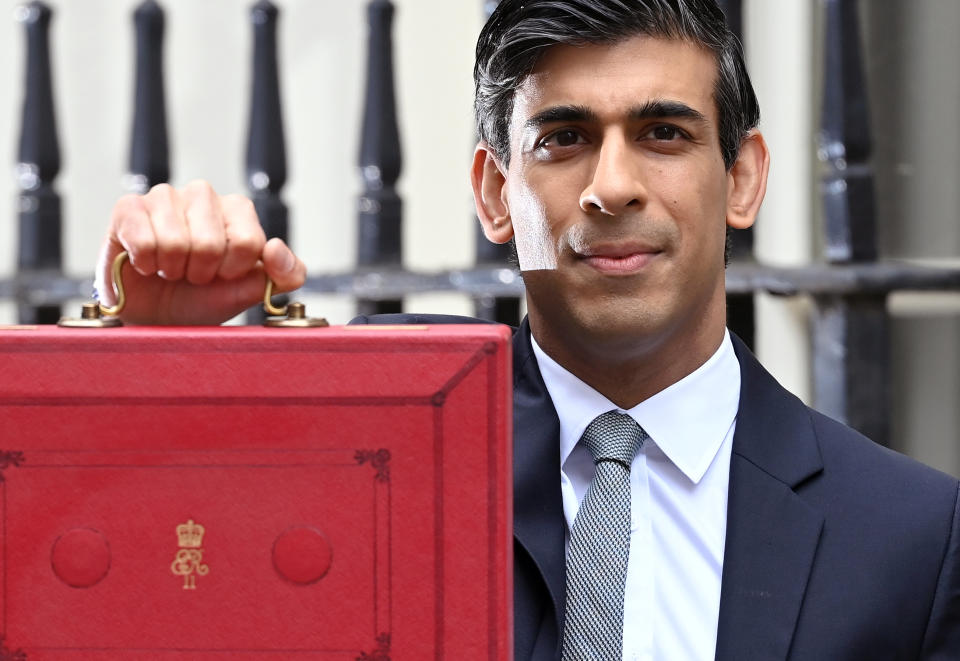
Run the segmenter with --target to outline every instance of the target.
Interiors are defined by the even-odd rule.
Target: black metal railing
[[[824,85],[818,154],[824,166],[821,187],[825,228],[825,258],[828,264],[837,265],[884,267],[878,263],[878,245],[868,103],[856,2],[852,0],[823,0],[825,11],[825,57]],[[904,278],[888,277],[885,281],[886,287],[864,288],[844,293],[816,293],[813,340],[814,406],[856,428],[880,443],[889,444],[890,374],[889,322],[886,307],[888,293],[906,285]]]
[[[749,341],[754,333],[753,293],[766,292],[782,296],[809,295],[813,301],[814,405],[884,443],[889,442],[890,325],[886,308],[890,292],[926,290],[960,291],[960,268],[931,268],[878,260],[868,109],[855,0],[822,0],[824,21],[824,83],[819,152],[822,163],[825,249],[822,262],[794,268],[765,266],[753,260],[752,236],[744,231],[733,234],[733,259],[727,273],[730,326]],[[399,311],[404,295],[455,290],[473,298],[478,316],[516,323],[524,285],[516,269],[507,263],[509,248],[494,246],[478,236],[475,267],[426,273],[402,268],[402,203],[395,187],[401,174],[402,158],[394,85],[392,21],[395,6],[388,0],[370,0],[367,6],[369,30],[359,166],[363,185],[358,211],[357,269],[345,273],[311,273],[304,291],[355,296],[361,312]],[[24,5],[18,13],[26,32],[27,58],[18,170],[19,234],[18,271],[12,279],[0,280],[0,298],[16,300],[21,323],[55,322],[63,301],[89,295],[90,278],[62,274],[60,200],[54,187],[60,164],[52,91],[48,33],[52,11],[39,0]],[[249,188],[267,235],[288,238],[288,209],[280,197],[287,175],[277,52],[279,11],[270,1],[260,0],[249,11],[253,26],[253,71],[246,167]],[[163,12],[154,0],[146,0],[136,9],[137,75],[129,170],[133,189],[141,191],[170,177],[162,66]],[[740,1],[722,2],[733,27],[739,33]],[[489,14],[497,1],[477,0]]]
[[[134,12],[134,22],[136,37],[136,65],[133,121],[129,162],[129,171],[125,187],[132,192],[140,194],[146,193],[152,186],[169,181],[170,174],[170,162],[163,69],[163,46],[165,19],[163,9],[153,0],[147,0],[139,5]]]
[[[287,159],[283,123],[279,68],[277,54],[277,31],[279,16],[279,9],[270,0],[259,0],[250,10],[253,33],[252,82],[246,158],[246,180],[249,192],[266,237],[290,241],[288,208],[281,198],[281,192],[287,180]],[[258,305],[248,310],[246,317],[248,323],[261,324],[266,316],[262,306]],[[273,298],[273,305],[282,306],[287,302],[287,296],[279,295]]]
[[[17,14],[26,31],[26,66],[21,128],[17,163],[18,209],[19,214],[18,273],[42,277],[58,275],[62,269],[62,210],[61,199],[55,188],[55,181],[62,164],[55,117],[49,39],[52,10],[42,2],[35,1],[21,7]],[[18,318],[21,323],[55,323],[60,315],[59,300],[49,300],[43,304],[31,305],[18,298]]]
[[[390,0],[370,0],[367,10],[369,28],[366,81],[359,162],[363,188],[358,204],[357,268],[370,272],[399,267],[402,262],[402,202],[396,188],[402,167],[401,148],[394,88],[392,29],[394,6]],[[402,312],[402,298],[371,298],[358,294],[358,312],[363,314]]]

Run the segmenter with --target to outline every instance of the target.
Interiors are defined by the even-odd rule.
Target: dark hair
[[[613,43],[637,35],[688,40],[715,53],[718,73],[714,93],[718,113],[720,150],[727,170],[735,163],[743,137],[759,122],[759,106],[745,67],[740,42],[727,26],[723,13],[714,0],[502,0],[484,27],[478,39],[474,72],[475,88],[475,109],[478,132],[506,166],[509,162],[509,125],[516,90],[533,69],[541,55],[551,46],[561,44]]]

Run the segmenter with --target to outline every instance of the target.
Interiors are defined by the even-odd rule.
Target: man
[[[515,334],[515,646],[517,659],[792,659],[797,660],[960,659],[960,513],[957,481],[886,450],[807,408],[779,386],[725,328],[724,285],[725,231],[751,226],[764,195],[769,159],[740,49],[712,0],[503,0],[480,35],[475,72],[480,140],[470,171],[478,212],[488,239],[502,243],[515,238],[530,314]],[[196,182],[180,193],[164,186],[117,203],[99,264],[100,282],[106,284],[110,258],[123,248],[131,253],[128,319],[142,322],[221,322],[260,298],[264,270],[283,291],[300,285],[304,266],[280,241],[265,242],[249,203]],[[444,321],[435,317],[400,315],[394,322]]]

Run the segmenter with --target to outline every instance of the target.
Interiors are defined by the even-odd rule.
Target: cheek
[[[533,193],[530,186],[522,183],[510,187],[509,194],[510,213],[514,230],[517,252],[521,271],[546,270],[553,270],[557,268],[557,243],[552,235],[546,207],[543,201]]]
[[[670,202],[683,204],[685,200],[689,201],[691,196],[695,196],[706,204],[712,203],[720,197],[725,197],[727,182],[725,172],[714,163],[699,159],[692,158],[667,165],[655,170],[656,186]]]
[[[699,241],[712,243],[725,241],[726,214],[726,179],[712,172],[706,173],[695,168],[691,168],[682,171],[672,172],[660,179],[661,202],[667,209],[670,215],[676,219],[684,234],[692,233],[699,236]]]

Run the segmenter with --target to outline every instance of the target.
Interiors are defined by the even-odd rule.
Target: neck
[[[619,407],[629,409],[686,377],[705,363],[718,349],[723,339],[725,330],[725,304],[720,315],[705,314],[703,322],[686,334],[666,333],[661,335],[612,338],[580,337],[567,326],[561,326],[560,333],[531,312],[530,317],[531,332],[542,350],[559,364]]]

